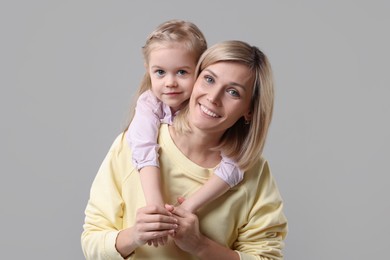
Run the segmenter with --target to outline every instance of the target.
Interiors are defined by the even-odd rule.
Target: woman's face
[[[190,120],[192,126],[204,130],[221,134],[234,124],[239,119],[244,116],[248,121],[250,118],[250,104],[253,86],[253,78],[248,67],[243,64],[235,62],[218,62],[206,67],[200,74],[195,83],[189,104]]]

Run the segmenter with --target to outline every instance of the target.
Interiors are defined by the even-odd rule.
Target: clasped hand
[[[203,237],[199,230],[199,224],[198,217],[190,212],[179,206],[175,207],[171,205],[166,205],[165,208],[157,206],[149,206],[141,208],[137,211],[136,222],[133,228],[133,239],[138,246],[140,246],[146,243],[156,246],[165,244],[168,236],[172,237],[176,245],[181,249],[191,254],[195,254],[200,246]]]
[[[171,235],[176,245],[181,249],[193,255],[198,252],[204,238],[199,229],[199,221],[197,216],[181,207],[175,207],[171,205],[165,205],[166,209],[172,213],[174,217],[178,220],[178,227],[175,231],[173,235]]]

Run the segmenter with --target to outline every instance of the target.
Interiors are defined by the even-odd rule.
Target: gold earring
[[[246,120],[246,118],[244,122],[245,125],[249,125],[250,124],[250,120]]]

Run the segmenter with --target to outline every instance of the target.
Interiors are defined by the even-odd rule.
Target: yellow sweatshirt
[[[258,163],[250,170],[246,172],[242,182],[217,199],[202,207],[197,214],[199,218],[201,232],[211,239],[238,252],[241,259],[283,259],[282,253],[283,241],[287,232],[287,223],[283,211],[283,205],[279,192],[270,172],[267,162],[263,159],[259,159]],[[137,209],[146,206],[138,172],[131,164],[131,153],[123,133],[116,138],[100,168],[91,187],[90,197],[85,212],[85,219],[84,230],[81,237],[82,247],[86,259],[123,259],[116,250],[115,245],[116,236],[120,230],[133,226]],[[185,157],[175,145],[169,134],[168,125],[162,123],[159,134],[160,156],[160,166],[162,177],[164,197],[167,203],[176,204],[176,198],[180,196],[187,197],[199,188],[213,173],[213,169],[202,168]],[[180,250],[170,238],[168,245],[156,247],[145,245],[138,248],[128,259],[197,259]]]

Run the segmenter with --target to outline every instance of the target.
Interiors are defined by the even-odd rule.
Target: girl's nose
[[[178,86],[176,77],[174,76],[170,76],[166,77],[166,87],[171,87],[169,88],[176,87]]]

